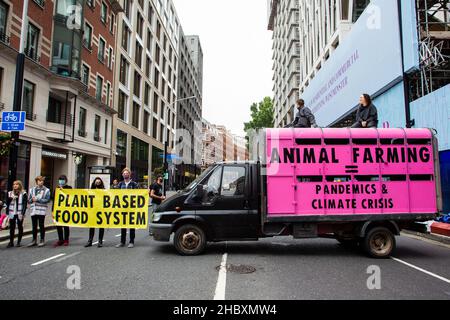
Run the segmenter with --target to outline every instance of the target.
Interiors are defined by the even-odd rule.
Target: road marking
[[[227,253],[226,253],[222,256],[222,260],[219,271],[218,279],[215,292],[214,299],[215,300],[225,300],[226,282],[226,276],[227,268],[226,270],[227,258]]]
[[[77,252],[70,254],[71,255],[63,256],[63,257],[56,260],[54,261],[59,262],[61,262],[65,260],[80,254],[82,252]]]
[[[114,236],[116,237],[120,237],[122,235],[120,234],[116,235]]]
[[[36,266],[52,260],[67,255],[63,253],[61,254],[59,254],[55,256],[48,258],[38,262],[31,264],[31,266]]]
[[[32,235],[27,235],[29,236],[25,236],[21,239],[24,240],[22,239],[27,239],[32,238]],[[1,245],[9,243],[9,240],[5,240],[7,241],[0,242],[0,246]],[[52,230],[54,231],[46,231],[46,235],[52,233],[56,232],[56,230]],[[17,234],[16,237],[17,239]]]
[[[447,283],[450,284],[450,280],[426,270],[411,264],[399,259],[395,258],[396,257],[391,257],[393,260],[403,264],[417,270],[429,275]]]

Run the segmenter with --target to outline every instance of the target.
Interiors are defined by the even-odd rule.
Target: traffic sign
[[[4,131],[10,131],[8,132],[17,131],[23,131],[25,130],[25,126],[26,112],[24,111],[17,111],[19,112],[13,111],[4,111],[3,113],[2,111],[1,122],[1,130]]]

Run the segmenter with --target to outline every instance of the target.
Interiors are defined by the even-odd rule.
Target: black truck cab
[[[150,231],[155,241],[170,241],[170,235],[174,233],[174,245],[179,253],[189,255],[199,254],[203,250],[207,242],[216,242],[228,240],[257,240],[261,235],[261,228],[260,207],[259,165],[255,162],[219,163],[210,167],[185,189],[163,202],[155,211],[150,226]]]

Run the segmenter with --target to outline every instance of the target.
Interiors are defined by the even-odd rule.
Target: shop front
[[[29,187],[28,183],[29,179],[30,157],[30,152],[31,144],[26,141],[19,141],[18,144],[17,172],[17,179],[23,182],[25,188],[28,189]],[[2,147],[0,159],[0,175],[8,180],[9,172],[9,143],[2,142],[4,143],[4,147]],[[5,137],[9,134],[2,133]],[[2,141],[7,141],[6,139]]]

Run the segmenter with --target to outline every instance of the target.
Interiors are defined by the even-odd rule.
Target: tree
[[[252,129],[256,130],[264,128],[274,128],[274,113],[273,100],[269,97],[265,97],[262,102],[257,103],[253,103],[250,108],[251,110],[251,115],[252,121],[244,123],[244,130],[247,131]]]

